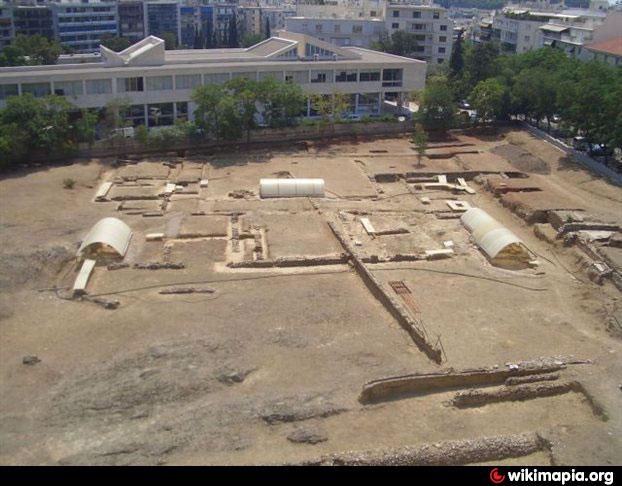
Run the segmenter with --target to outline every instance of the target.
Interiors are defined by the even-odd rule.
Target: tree
[[[262,35],[260,34],[245,34],[242,38],[241,43],[242,47],[249,47],[254,45],[264,40]]]
[[[428,136],[423,127],[420,123],[416,123],[414,132],[411,141],[415,146],[417,153],[418,165],[420,168],[422,158],[425,154],[427,149],[428,140]]]
[[[7,164],[24,160],[31,152],[42,153],[53,156],[66,153],[75,146],[76,132],[70,121],[70,113],[75,107],[62,97],[52,95],[42,98],[36,98],[29,94],[13,97],[7,100],[6,107],[0,111],[0,143],[3,156],[8,156]]]
[[[219,102],[225,95],[223,87],[216,84],[209,84],[197,87],[192,94],[192,100],[196,105],[196,109],[194,113],[195,119],[195,123],[206,135],[215,134],[219,131],[218,123],[217,108]]]
[[[418,97],[420,103],[419,110],[415,118],[428,129],[447,130],[453,126],[457,109],[454,99],[454,94],[446,77],[440,76],[434,76],[429,79],[426,87]]]
[[[173,50],[177,48],[177,37],[175,33],[169,32],[165,32],[160,36],[165,42],[165,49],[168,50]]]
[[[483,121],[492,120],[496,119],[501,115],[503,107],[502,105],[505,91],[504,87],[500,81],[493,78],[491,78],[480,82],[476,85],[469,98],[470,103],[477,113],[478,118]]]
[[[462,73],[464,67],[463,50],[463,41],[462,37],[464,32],[460,32],[458,35],[453,47],[449,63],[449,70],[451,79],[456,79],[460,77]]]
[[[120,52],[122,51],[131,45],[130,40],[124,37],[120,36],[115,36],[111,34],[104,34],[100,39],[100,44],[116,52]]]
[[[239,47],[238,31],[237,26],[237,19],[234,13],[229,20],[228,41],[228,47],[235,48]]]
[[[488,42],[477,44],[466,49],[464,53],[464,65],[462,78],[464,85],[462,89],[467,91],[460,93],[464,97],[481,81],[494,76],[498,73],[498,68],[497,59],[499,56],[499,49],[497,43]]]
[[[124,127],[127,114],[130,104],[130,100],[127,98],[115,98],[106,103],[104,110],[104,124],[108,131],[112,132],[117,129]]]
[[[390,35],[385,34],[381,35],[379,41],[372,44],[372,47],[377,50],[400,56],[413,57],[416,53],[418,44],[416,38],[416,34],[399,30]]]
[[[320,116],[319,127],[321,135],[324,135],[326,127],[330,125],[333,130],[334,128],[335,121],[340,119],[350,106],[348,96],[344,94],[336,92],[328,95],[322,94],[315,94],[311,95],[310,100],[312,109]]]
[[[16,36],[15,40],[10,45],[5,47],[0,53],[0,66],[40,65],[55,64],[62,51],[60,44],[55,41],[51,41],[40,35],[25,36],[20,34]]]
[[[237,104],[238,117],[241,128],[245,129],[247,142],[250,143],[250,130],[256,127],[255,116],[257,113],[257,82],[243,78],[235,78],[225,83],[225,89]]]
[[[270,21],[269,17],[266,17],[265,32],[266,39],[271,37],[271,28]]]
[[[272,76],[257,83],[257,97],[258,101],[261,105],[261,109],[264,120],[271,127],[277,127],[293,125],[305,106],[306,99],[302,87],[298,84],[278,81]]]
[[[91,110],[85,109],[81,111],[81,116],[74,124],[76,136],[78,142],[85,142],[89,144],[89,146],[93,144],[95,140],[95,128],[99,118],[97,113]]]

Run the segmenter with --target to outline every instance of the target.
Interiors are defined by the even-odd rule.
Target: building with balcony
[[[118,17],[117,2],[113,0],[56,0],[50,4],[55,35],[58,41],[75,52],[92,52],[99,48],[101,37],[107,35],[117,36],[118,30]]]
[[[118,4],[119,29],[119,35],[128,39],[133,43],[137,42],[144,38],[146,34],[145,7],[144,1],[140,0],[120,0]]]
[[[447,10],[441,7],[432,5],[420,5],[408,3],[388,2],[385,7],[384,16],[385,28],[389,35],[399,30],[416,34],[417,47],[413,57],[428,61],[432,66],[448,62],[451,55],[453,32],[453,21],[447,17]]]
[[[212,47],[213,39],[213,28],[214,7],[211,5],[182,5],[180,8],[180,23],[181,21],[180,32],[181,38],[180,43],[181,47],[188,48],[207,48]]]
[[[376,114],[382,112],[385,99],[403,101],[407,94],[425,87],[426,63],[422,61],[369,50],[357,47],[339,47],[305,35],[279,31],[277,35],[248,48],[196,50],[166,50],[162,39],[150,36],[118,54],[102,46],[100,59],[85,63],[0,68],[0,107],[8,97],[29,93],[37,97],[53,93],[65,97],[79,109],[102,109],[113,99],[124,99],[130,103],[128,118],[134,125],[144,124],[148,127],[174,124],[175,119],[192,119],[195,108],[191,98],[194,89],[200,85],[225,82],[230,79],[240,77],[257,80],[273,77],[282,81],[300,84],[306,94],[325,94],[342,93],[349,96],[352,112],[362,114]],[[304,114],[313,115],[309,102]],[[158,112],[157,118],[149,115]]]
[[[349,46],[370,47],[372,43],[378,41],[380,36],[384,31],[385,25],[382,19],[346,19],[324,18],[290,17],[286,19],[286,30],[291,32],[300,33],[316,37],[324,41],[332,43],[339,46]]]
[[[176,1],[171,1],[164,0],[160,1],[150,1],[145,3],[146,13],[147,34],[155,36],[163,36],[166,34],[171,34],[175,36],[175,44],[178,45],[181,38],[180,3]]]
[[[14,36],[12,10],[11,6],[5,3],[0,3],[0,49],[10,44]]]
[[[13,7],[13,22],[15,35],[27,35],[25,36],[40,35],[50,40],[55,38],[53,17],[51,8],[47,5],[17,5]]]

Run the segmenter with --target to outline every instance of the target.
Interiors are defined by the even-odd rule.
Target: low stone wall
[[[286,143],[307,140],[336,138],[341,137],[386,135],[406,133],[411,130],[412,124],[408,122],[379,122],[377,123],[344,123],[325,128],[322,133],[316,125],[304,125],[279,129],[264,129],[252,130],[248,139],[245,133],[241,138],[233,140],[214,140],[203,142],[186,142],[163,148],[157,147],[146,147],[133,139],[123,139],[119,141],[98,141],[93,147],[80,149],[76,157],[84,158],[157,153],[232,148],[239,146],[255,146],[260,147],[264,144]]]

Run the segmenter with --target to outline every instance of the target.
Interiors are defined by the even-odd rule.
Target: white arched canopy
[[[112,249],[118,256],[122,257],[126,254],[132,234],[130,227],[122,221],[113,217],[108,217],[100,220],[93,226],[81,244],[77,254],[81,256],[85,253],[96,253],[99,248],[104,247]]]
[[[461,221],[467,229],[472,235],[475,242],[482,250],[493,264],[500,266],[509,267],[524,266],[531,260],[531,256],[523,241],[480,208],[471,208],[461,216]]]
[[[260,198],[288,197],[324,197],[324,179],[314,179],[276,178],[270,179],[264,178],[260,180]]]

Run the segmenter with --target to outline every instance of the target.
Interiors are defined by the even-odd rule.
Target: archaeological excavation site
[[[456,131],[430,142],[422,158],[407,135],[349,138],[183,152],[73,160],[61,165],[24,167],[0,178],[0,377],[0,465],[616,465],[622,457],[622,188],[587,171],[566,153],[522,129]]]

